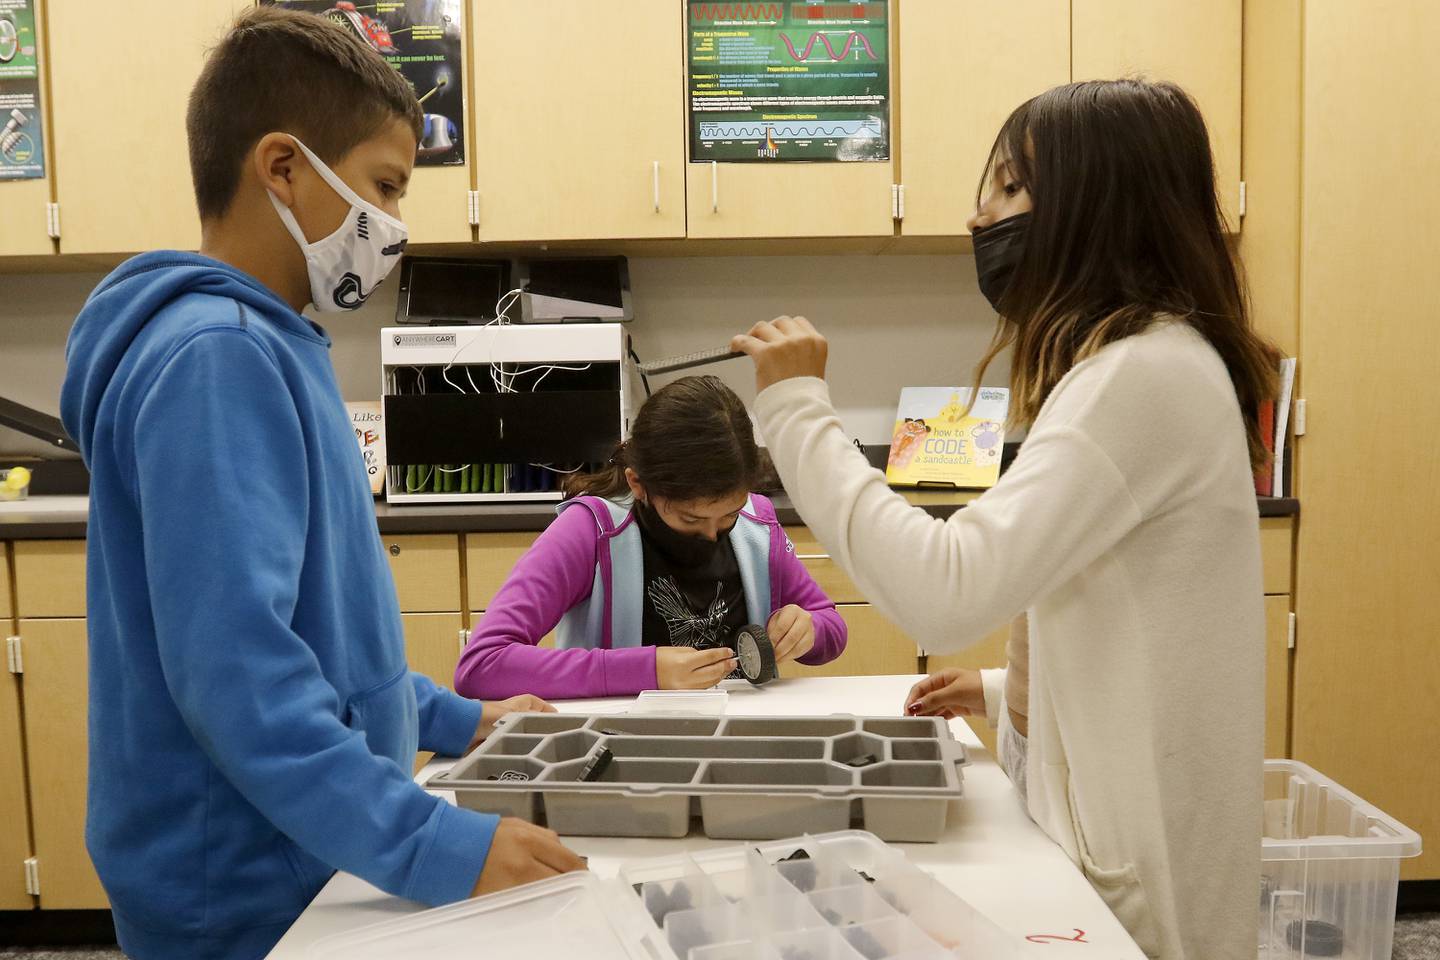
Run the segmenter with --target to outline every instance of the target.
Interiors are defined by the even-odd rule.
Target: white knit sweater
[[[1264,628],[1256,501],[1241,416],[1228,373],[1216,352],[1188,324],[1170,322],[1107,347],[1074,367],[1048,397],[1014,463],[994,488],[943,522],[908,504],[847,440],[821,379],[782,380],[759,394],[756,417],[786,488],[805,522],[871,601],[929,651],[953,652],[975,642],[1021,611],[1028,611],[1030,636],[1028,803],[1031,816],[1069,854],[1146,953],[1171,960],[1253,960],[1257,949],[1263,720]]]

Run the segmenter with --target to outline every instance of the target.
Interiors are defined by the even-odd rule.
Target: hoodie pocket
[[[1079,816],[1072,777],[1067,785],[1067,796],[1070,818],[1083,871],[1090,883],[1147,957],[1159,957],[1161,953],[1160,931],[1135,865],[1131,862],[1117,866],[1102,866],[1092,852]]]
[[[347,725],[352,729],[364,734],[371,752],[390,759],[408,771],[418,749],[418,705],[408,668],[402,668],[398,673],[379,684],[351,697],[347,706]]]

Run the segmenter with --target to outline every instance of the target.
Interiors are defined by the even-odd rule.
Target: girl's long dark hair
[[[741,399],[715,376],[682,377],[660,389],[643,404],[635,420],[630,438],[618,445],[609,463],[598,472],[572,475],[564,483],[565,496],[591,495],[608,498],[622,497],[630,493],[624,471],[627,466],[635,470],[650,496],[673,500],[714,499],[741,491],[752,492],[764,478],[764,466],[755,442],[751,420]]]
[[[1158,321],[1173,316],[1191,325],[1215,348],[1228,369],[1244,419],[1252,465],[1258,467],[1268,459],[1259,420],[1261,402],[1274,398],[1278,352],[1252,330],[1242,275],[1227,245],[1207,132],[1200,109],[1182,89],[1171,83],[1127,79],[1073,83],[1042,94],[1016,108],[998,134],[979,188],[982,196],[999,164],[1007,164],[1010,178],[1028,189],[1034,207],[1022,257],[1000,302],[1001,320],[989,350],[977,369],[976,384],[993,358],[1013,343],[1011,412],[1017,422],[1032,423],[1050,392],[1072,366],[1106,345],[1142,331]]]

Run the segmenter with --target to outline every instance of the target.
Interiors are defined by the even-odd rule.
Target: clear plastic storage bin
[[[592,874],[578,873],[363,928],[315,944],[308,955],[316,960],[391,960],[400,956],[435,960],[478,956],[538,960],[890,960],[1019,960],[1022,944],[950,890],[870,833],[846,831],[750,845],[722,847],[624,865],[617,880],[603,881]]]
[[[1420,835],[1305,764],[1288,759],[1265,760],[1261,909],[1258,956],[1263,960],[1311,957],[1339,957],[1345,960],[1390,960],[1391,954],[1400,860],[1421,853]]]

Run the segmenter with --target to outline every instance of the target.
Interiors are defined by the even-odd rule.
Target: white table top
[[[1029,819],[1006,775],[982,747],[964,721],[953,721],[954,734],[971,748],[971,764],[964,769],[964,798],[951,804],[945,835],[935,844],[895,844],[906,856],[1004,928],[1021,937],[1042,938],[1027,942],[1027,952],[1056,958],[1078,944],[1043,937],[1074,938],[1082,930],[1086,958],[1141,960],[1142,953],[1064,852]],[[729,683],[728,715],[821,715],[839,713],[876,716],[899,716],[905,694],[918,676],[786,679],[761,688]],[[351,874],[337,873],[270,953],[271,960],[302,960],[319,939],[423,909],[421,905],[386,894]],[[566,844],[589,859],[590,869],[603,877],[615,876],[622,864],[692,849],[732,843],[693,835],[681,840],[565,837]],[[632,701],[627,698],[556,703],[561,712],[623,712]],[[431,763],[419,776],[423,780],[449,763]]]

